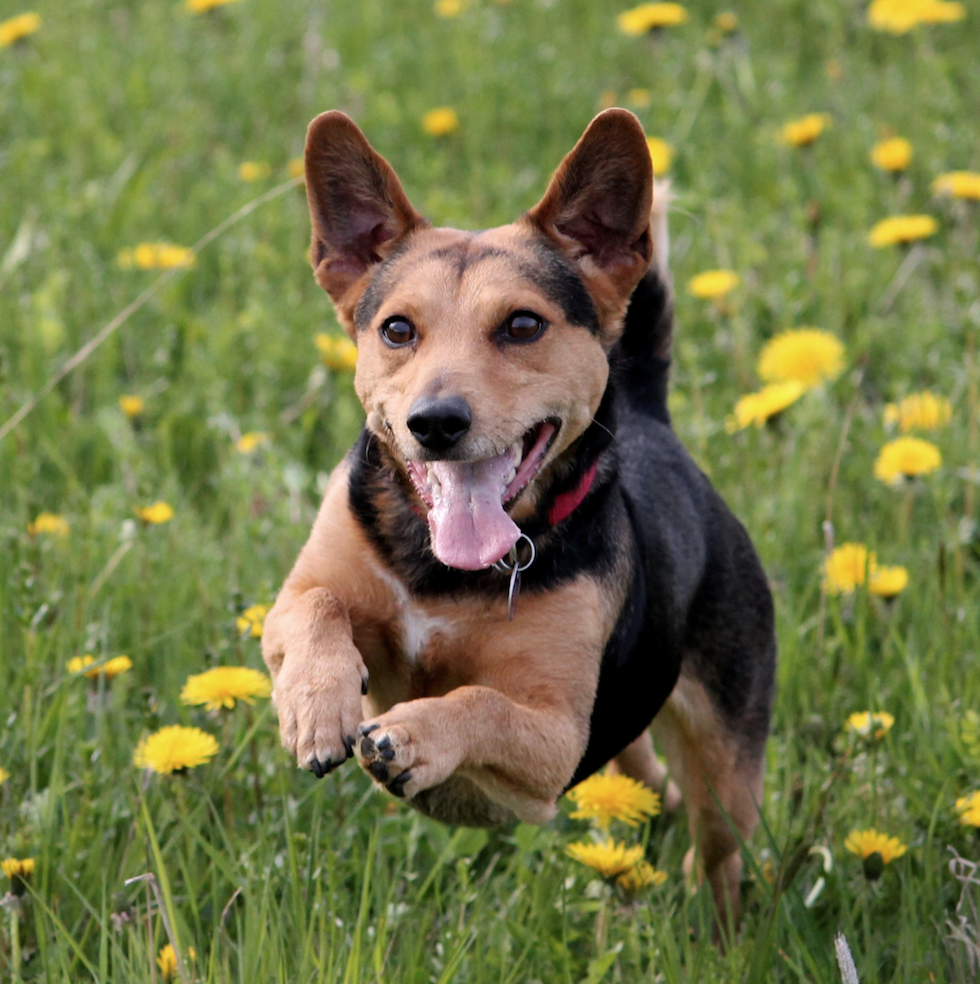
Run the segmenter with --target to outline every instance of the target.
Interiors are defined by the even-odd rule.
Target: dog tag
[[[535,559],[536,553],[533,541],[526,534],[523,533],[506,558],[501,559],[492,566],[501,573],[510,573],[508,595],[508,618],[511,622],[515,618],[517,601],[520,589],[520,574],[529,568]],[[529,548],[528,558],[524,563],[519,560],[519,547],[522,541],[526,541]]]

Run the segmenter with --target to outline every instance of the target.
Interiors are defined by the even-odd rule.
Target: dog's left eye
[[[509,316],[503,326],[503,333],[508,338],[521,341],[528,341],[537,337],[544,331],[545,323],[542,318],[532,312],[520,311]]]
[[[387,344],[392,347],[402,347],[412,342],[416,335],[415,329],[411,322],[400,316],[394,316],[387,319],[382,325],[380,329],[381,334]]]

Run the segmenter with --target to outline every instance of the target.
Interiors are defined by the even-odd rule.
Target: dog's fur
[[[361,438],[332,476],[313,530],[264,625],[263,652],[273,676],[283,746],[319,776],[355,754],[377,782],[431,816],[454,824],[549,821],[561,793],[612,760],[619,770],[665,792],[670,807],[678,792],[655,757],[647,727],[652,724],[687,809],[694,845],[685,864],[710,879],[719,910],[737,916],[741,843],[756,826],[774,678],[775,650],[771,596],[749,538],[671,432],[666,398],[672,323],[664,201],[654,204],[651,166],[642,128],[626,110],[608,110],[597,117],[558,169],[539,205],[510,225],[475,233],[430,227],[410,205],[393,171],[346,116],[332,111],[313,120],[306,143],[306,170],[315,275],[359,349],[355,385],[367,415]],[[507,620],[508,575],[491,567],[513,540],[500,503],[474,504],[494,484],[528,482],[506,505],[506,513],[535,544],[537,557],[522,577],[515,619]],[[501,454],[513,447],[528,474],[499,478]],[[455,498],[444,490],[446,482],[464,486]]]

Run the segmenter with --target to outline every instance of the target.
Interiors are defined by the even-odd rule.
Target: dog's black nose
[[[468,403],[462,397],[452,396],[440,398],[422,397],[415,401],[407,419],[407,426],[422,446],[432,451],[445,451],[454,446],[467,432],[472,422],[472,415]]]

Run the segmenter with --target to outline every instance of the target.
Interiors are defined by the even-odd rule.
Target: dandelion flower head
[[[696,297],[704,299],[717,299],[725,296],[738,286],[740,279],[739,275],[732,270],[722,269],[704,271],[694,276],[687,284],[689,292]]]
[[[443,137],[455,132],[459,127],[460,123],[457,113],[451,107],[437,107],[427,112],[423,115],[421,123],[423,131],[428,135],[434,137]]]
[[[242,454],[249,454],[253,452],[261,446],[269,442],[268,434],[256,431],[243,434],[235,443],[235,449]]]
[[[565,852],[572,858],[592,868],[605,878],[612,879],[635,867],[643,859],[643,848],[640,844],[630,847],[623,842],[616,842],[610,837],[606,841],[597,843],[586,841],[569,844]]]
[[[617,877],[616,884],[629,894],[635,894],[648,887],[661,885],[667,880],[666,872],[656,869],[643,858],[633,867]]]
[[[40,512],[32,523],[28,523],[28,533],[32,536],[43,534],[58,536],[67,536],[69,529],[69,524],[62,516],[47,512]]]
[[[257,161],[245,161],[240,164],[238,168],[238,175],[241,180],[247,183],[250,183],[268,178],[271,173],[271,167],[267,162]]]
[[[267,698],[271,695],[272,685],[270,678],[261,672],[250,668],[225,666],[217,667],[200,674],[189,676],[180,695],[183,703],[190,705],[205,705],[205,710],[232,709],[237,699],[253,705],[256,698]]]
[[[780,132],[780,142],[786,145],[794,147],[802,147],[812,145],[824,131],[830,126],[832,121],[830,115],[826,113],[811,113],[797,119],[790,121],[783,126]]]
[[[980,200],[980,172],[960,171],[955,171],[943,174],[937,177],[933,183],[932,188],[934,194],[963,199]]]
[[[145,411],[145,401],[140,395],[122,395],[118,401],[118,405],[127,418],[133,419],[140,416]]]
[[[172,944],[168,943],[160,949],[157,958],[157,964],[160,970],[162,977],[166,980],[171,979],[178,970],[178,964],[177,957]],[[187,954],[192,961],[196,959],[197,954],[193,947],[188,947]]]
[[[909,579],[908,571],[904,566],[898,565],[875,566],[869,571],[868,580],[868,590],[871,594],[886,599],[893,598],[907,587]]]
[[[917,393],[911,394],[897,403],[887,404],[884,411],[884,420],[887,425],[897,425],[903,433],[913,430],[935,430],[949,423],[952,415],[952,407],[950,401],[944,397],[938,396],[927,390]]]
[[[618,30],[629,36],[640,36],[656,29],[683,24],[688,18],[688,12],[681,4],[669,2],[645,3],[619,14],[616,19]]]
[[[9,46],[25,38],[39,30],[42,25],[42,19],[37,13],[27,12],[2,21],[0,21],[0,48]]]
[[[959,815],[959,823],[966,826],[971,826],[980,828],[980,789],[964,797],[957,799],[955,804],[956,810]]]
[[[269,605],[258,604],[247,607],[235,621],[240,635],[244,635],[256,638],[261,638],[263,632],[264,620],[269,610]]]
[[[212,9],[230,4],[239,0],[186,0],[186,8],[190,13],[198,15],[206,12]]]
[[[174,515],[174,510],[169,504],[159,499],[157,502],[145,507],[136,507],[134,510],[137,516],[146,523],[153,525],[158,525],[166,523],[173,519]]]
[[[36,867],[36,863],[34,858],[19,859],[11,857],[0,861],[0,867],[5,875],[12,880],[18,879],[25,880],[32,875]]]
[[[673,146],[661,138],[655,137],[647,137],[646,142],[650,154],[653,171],[657,177],[662,177],[669,172],[675,152]]]
[[[120,251],[117,258],[118,265],[124,269],[134,268],[145,270],[181,268],[194,267],[195,259],[193,252],[188,248],[165,242],[142,243],[133,248]]]
[[[919,438],[911,437],[901,437],[887,443],[882,447],[874,464],[874,476],[887,484],[898,484],[904,478],[910,478],[931,473],[940,467],[942,462],[940,450],[935,444]]]
[[[865,711],[850,714],[845,725],[847,731],[855,734],[860,737],[867,738],[873,736],[876,740],[884,737],[894,724],[895,717],[887,712],[877,712]]]
[[[845,849],[865,860],[873,854],[880,854],[882,861],[886,864],[904,855],[907,850],[907,845],[902,844],[896,837],[891,837],[872,828],[864,831],[856,830],[852,831],[845,840]]]
[[[869,569],[875,568],[875,554],[870,552],[864,544],[852,542],[846,542],[835,548],[824,562],[824,584],[827,591],[832,595],[853,593],[857,587],[866,583]]]
[[[795,380],[810,388],[837,378],[843,370],[845,349],[840,340],[830,332],[815,328],[803,328],[784,331],[776,335],[765,344],[760,354],[757,366],[758,375],[765,381],[773,383]]]
[[[595,774],[571,789],[567,795],[576,805],[577,809],[569,815],[576,819],[594,819],[600,829],[607,830],[612,820],[620,820],[632,826],[660,812],[660,797],[641,783],[624,775]]]
[[[305,172],[305,160],[301,157],[291,158],[288,163],[287,168],[288,176],[293,179],[304,176]]]
[[[868,235],[868,243],[875,248],[884,248],[890,246],[910,243],[934,235],[938,230],[938,222],[930,215],[899,215],[884,219],[874,225]]]
[[[318,333],[314,339],[314,343],[324,364],[329,368],[336,371],[349,371],[355,369],[357,358],[357,349],[354,343],[347,337],[339,337],[324,333]]]
[[[167,774],[198,766],[207,762],[217,754],[218,744],[214,737],[198,728],[175,725],[165,727],[141,739],[134,754],[134,765],[139,768],[147,768],[160,774]]]
[[[434,7],[434,11],[437,16],[445,18],[452,18],[457,16],[462,12],[464,5],[462,0],[436,0]]]
[[[757,427],[761,427],[770,419],[776,416],[798,400],[807,388],[797,380],[789,380],[784,382],[770,384],[755,392],[744,395],[736,403],[733,413],[726,421],[726,430],[731,433],[744,429],[753,424]]]
[[[0,787],[10,778],[11,774],[10,772],[1,766],[0,767]]]
[[[646,88],[632,88],[627,93],[627,103],[632,107],[638,109],[648,108],[652,101],[652,95],[650,90]]]
[[[872,0],[867,11],[868,24],[874,29],[898,35],[904,34],[921,24],[931,24],[955,22],[963,19],[966,14],[963,4],[952,0]]]
[[[910,163],[913,155],[911,143],[907,139],[900,137],[893,137],[878,142],[872,147],[871,157],[872,163],[881,170],[892,172],[898,172],[906,169]]]
[[[102,676],[109,680],[131,669],[133,665],[132,660],[126,655],[121,655],[110,659],[102,663],[97,663],[90,653],[79,656],[75,656],[68,660],[66,667],[69,673],[83,675],[89,679],[97,679]]]
[[[730,11],[726,11],[716,14],[713,20],[714,26],[720,31],[725,34],[730,34],[737,30],[739,25],[737,14]]]

